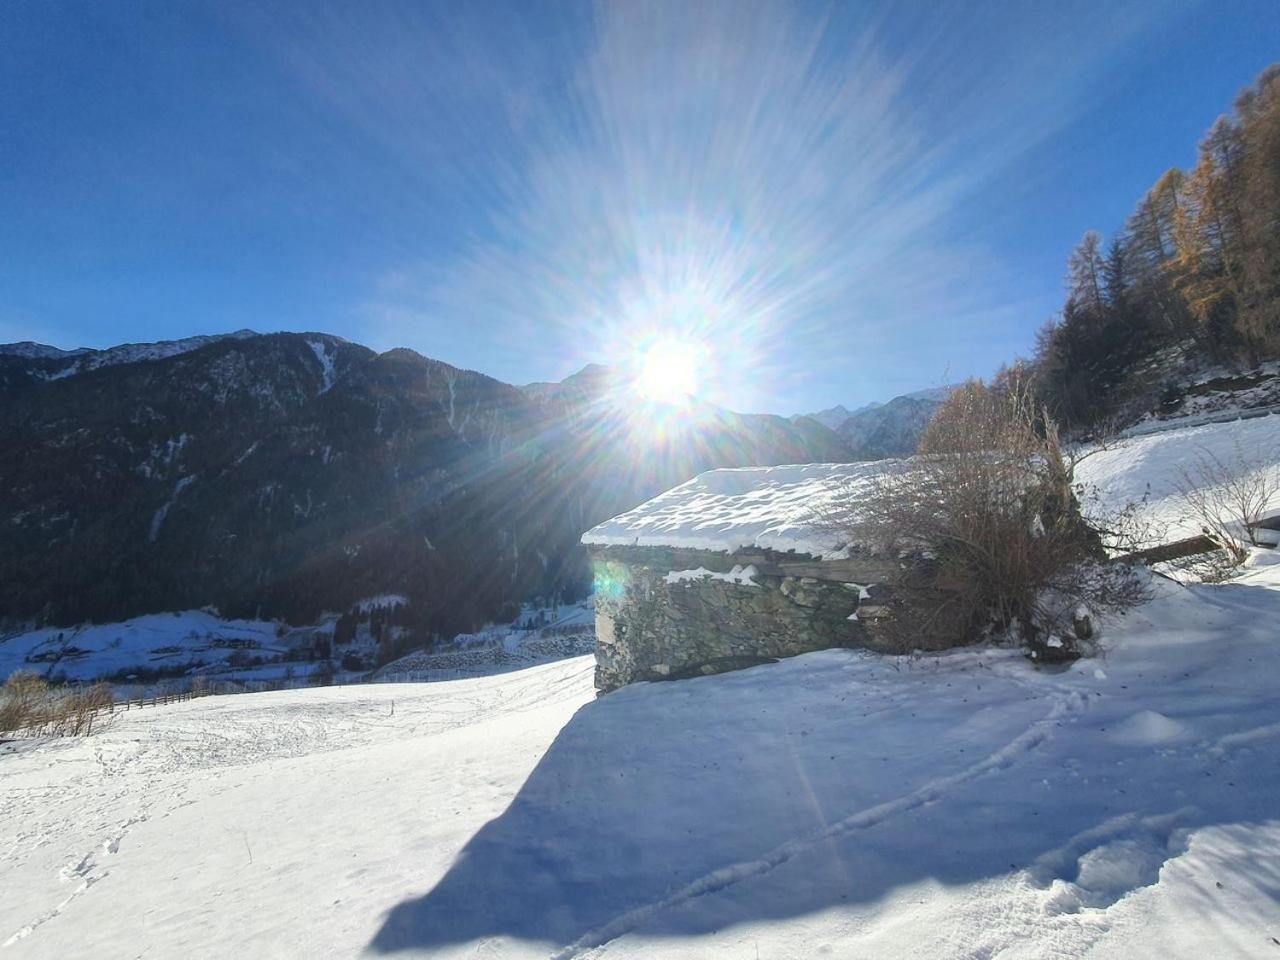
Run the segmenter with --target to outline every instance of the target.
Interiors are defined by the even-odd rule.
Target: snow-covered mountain
[[[0,345],[0,356],[10,356],[30,360],[47,361],[34,369],[33,373],[45,379],[58,379],[107,366],[173,357],[226,339],[243,339],[259,336],[253,330],[243,329],[229,334],[196,336],[174,340],[145,343],[127,343],[104,349],[79,348],[68,350],[28,341]]]
[[[11,343],[0,344],[0,355],[14,356],[26,359],[63,359],[93,352],[88,348],[79,348],[68,350],[32,341],[20,341]]]

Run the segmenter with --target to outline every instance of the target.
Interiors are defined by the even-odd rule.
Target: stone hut
[[[890,562],[844,542],[817,520],[824,503],[850,495],[893,462],[712,470],[586,532],[581,539],[591,553],[595,579],[597,645],[596,688],[603,693],[635,681],[673,679],[722,672],[806,652],[833,647],[878,647],[873,621],[885,611],[883,584],[891,568]]]

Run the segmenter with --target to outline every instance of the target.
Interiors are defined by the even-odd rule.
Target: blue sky
[[[704,395],[736,409],[788,413],[855,403],[989,372],[1021,351],[1060,303],[1065,256],[1085,229],[1114,230],[1164,168],[1193,163],[1195,142],[1240,89],[1280,53],[1280,4],[1265,2],[886,4],[662,3],[95,3],[13,0],[0,6],[0,339],[96,346],[233,330],[327,330],[380,349],[400,345],[513,382],[560,378],[590,361],[625,363],[656,337],[695,344]]]

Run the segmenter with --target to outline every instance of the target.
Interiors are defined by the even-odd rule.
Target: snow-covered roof
[[[635,508],[594,527],[583,535],[582,543],[599,546],[628,545],[688,548],[732,552],[753,547],[785,552],[792,551],[830,559],[842,557],[843,538],[818,522],[818,513],[837,496],[846,499],[856,497],[858,488],[902,461],[888,460],[868,463],[791,465],[759,468],[719,469],[705,472]]]
[[[711,470],[587,531],[581,541],[594,546],[623,545],[687,548],[731,552],[754,548],[799,552],[827,559],[844,557],[842,536],[818,522],[823,506],[836,497],[856,504],[859,487],[868,487],[875,476],[909,465],[908,460],[888,460],[869,463],[800,465]],[[1074,477],[1082,489],[1082,508],[1087,518],[1102,521],[1134,503],[1141,519],[1153,523],[1153,545],[1199,534],[1201,522],[1188,512],[1178,493],[1180,467],[1194,468],[1200,458],[1215,457],[1226,469],[1250,474],[1280,472],[1280,416],[1271,415],[1225,423],[1200,424],[1124,439],[1079,461]],[[1262,512],[1268,516],[1280,511],[1280,499],[1271,499]]]

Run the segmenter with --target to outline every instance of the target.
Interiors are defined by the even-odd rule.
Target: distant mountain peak
[[[564,399],[579,400],[596,400],[620,386],[624,374],[616,367],[599,363],[588,363],[579,370],[559,381],[541,381],[522,385],[519,389],[528,396],[540,402]]]
[[[806,416],[835,432],[847,443],[855,459],[865,460],[914,453],[921,433],[945,398],[955,388],[952,384],[920,390],[894,397],[886,402],[872,402],[851,411],[841,404]]]
[[[884,405],[876,400],[851,410],[842,405],[838,405],[812,414],[803,415],[815,420],[831,430],[836,430],[850,418],[867,411]]]
[[[68,350],[32,341],[21,341],[9,343],[0,344],[0,355],[14,356],[26,359],[56,359],[74,356],[92,352],[89,348],[80,348]]]
[[[68,350],[28,341],[0,345],[0,355],[15,356],[25,359],[63,361],[63,366],[43,371],[46,379],[57,379],[115,364],[161,359],[189,352],[215,342],[230,339],[247,339],[260,335],[250,329],[242,329],[231,333],[194,336],[185,338],[145,343],[126,343],[102,349],[84,347]]]
[[[960,386],[960,384],[950,384],[927,388],[912,392],[895,399],[926,400],[940,402],[946,399],[949,394]]]

